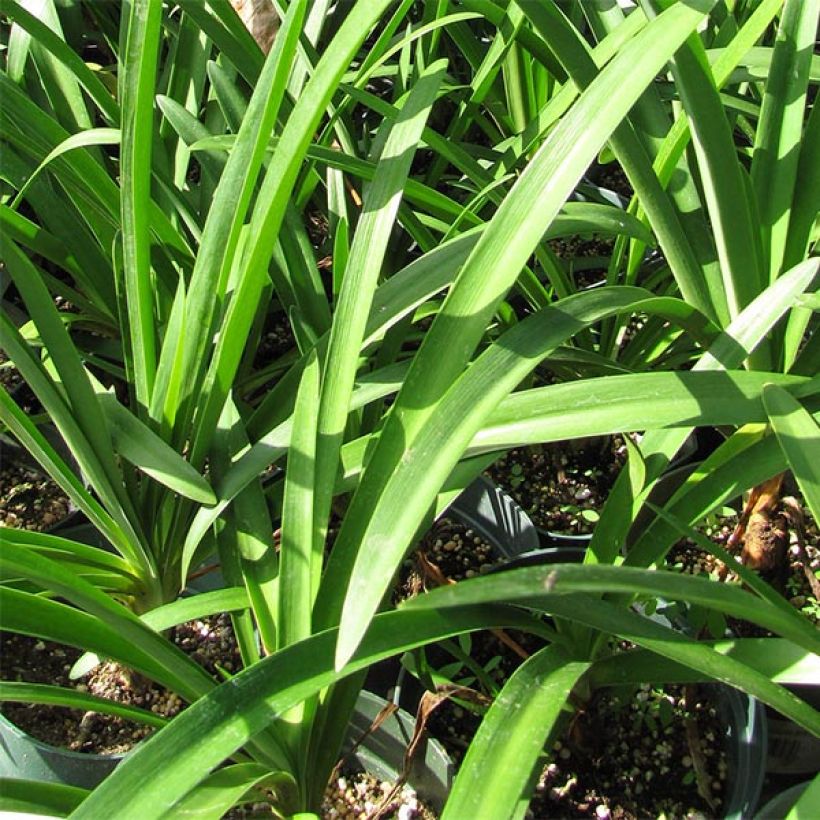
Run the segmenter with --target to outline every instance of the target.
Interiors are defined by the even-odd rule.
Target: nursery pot
[[[731,687],[720,684],[708,684],[718,712],[726,726],[726,736],[728,763],[728,777],[723,816],[726,820],[744,820],[753,816],[759,800],[766,767],[767,741],[767,726],[765,708],[759,701]],[[583,562],[585,551],[584,546],[560,546],[526,552],[495,568],[490,572],[502,572],[515,568],[534,565]],[[417,703],[423,691],[417,680],[403,669],[399,679],[397,696],[403,704]],[[669,619],[657,612],[652,619],[671,626]]]
[[[504,558],[512,559],[539,547],[539,535],[533,523],[525,512],[511,496],[484,476],[480,476],[460,494],[445,513],[474,530]]]
[[[365,771],[381,780],[395,781],[402,772],[406,750],[414,734],[416,719],[403,709],[398,709],[380,724],[378,728],[366,736],[351,755]],[[413,757],[407,776],[407,782],[418,794],[420,798],[437,811],[442,809],[449,793],[454,773],[453,763],[439,742],[428,737]],[[361,691],[351,721],[345,746],[346,750],[369,729],[388,701],[367,691]]]
[[[51,746],[30,736],[0,714],[0,777],[57,783],[91,789],[100,783],[119,763],[123,755],[86,754]]]
[[[783,820],[789,813],[808,788],[813,784],[810,780],[793,786],[776,795],[765,804],[755,816],[755,820]]]
[[[56,783],[92,789],[111,773],[125,755],[84,754],[51,746],[31,737],[0,714],[0,777]],[[405,751],[414,733],[415,718],[400,709],[363,739],[351,756],[364,770],[380,779],[395,780],[402,771]],[[407,781],[427,803],[439,809],[445,802],[453,776],[452,763],[441,745],[433,740],[427,740],[413,759]],[[346,745],[347,750],[367,731],[387,701],[364,690],[360,695],[349,727]]]
[[[744,820],[753,816],[759,800],[766,767],[767,729],[764,705],[741,691],[718,683],[714,688],[718,709],[728,725],[727,739],[728,747],[728,776],[724,818],[728,820]]]
[[[536,564],[566,562],[580,562],[592,536],[588,534],[572,535],[551,532],[537,528],[520,505],[504,490],[482,475],[461,494],[448,510],[448,514],[462,523],[470,527],[494,548],[496,557],[504,562],[492,571]]]
[[[820,739],[786,718],[771,710],[767,710],[767,722],[769,733],[767,772],[779,775],[796,776],[810,776],[816,773],[820,767]],[[787,685],[787,688],[815,709],[820,709],[820,688],[815,685]]]

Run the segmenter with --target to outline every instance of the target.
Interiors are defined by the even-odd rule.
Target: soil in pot
[[[55,482],[35,469],[24,464],[15,462],[10,458],[4,456],[0,470],[0,526],[44,532],[52,529],[67,518],[74,511],[70,500]]]
[[[113,662],[102,663],[80,680],[69,679],[69,671],[81,654],[77,649],[11,633],[0,633],[0,679],[41,683],[73,688],[118,702],[148,710],[165,717],[172,717],[185,706],[179,696]],[[5,702],[0,710],[5,717],[32,737],[53,746],[83,753],[112,755],[125,753],[152,731],[150,727],[117,717],[59,707]],[[222,614],[180,625],[170,632],[174,643],[220,681],[219,667],[230,673],[240,669],[240,660],[228,615]]]
[[[633,196],[634,191],[622,167],[616,162],[611,162],[606,164],[594,166],[590,175],[594,180],[596,185],[614,192],[628,200]]]
[[[5,388],[7,392],[11,393],[24,382],[18,371],[8,358],[4,352],[0,351],[0,384]]]
[[[627,457],[626,446],[621,436],[607,436],[552,443],[511,450],[487,470],[487,475],[518,502],[540,530],[562,535],[584,535],[592,532],[608,495]]]
[[[558,817],[587,817],[622,820],[652,816],[699,818],[720,816],[729,789],[728,770],[727,727],[720,712],[703,688],[672,686],[657,688],[646,686],[627,693],[600,692],[571,720],[563,737],[547,755],[526,815],[529,820],[545,820]],[[435,709],[427,724],[430,734],[441,742],[454,760],[460,764],[480,724],[481,716],[491,699],[476,692],[457,691]],[[498,661],[485,662],[484,668],[500,686],[520,660],[499,642],[494,647]],[[478,641],[471,656],[479,664],[487,647]]]
[[[593,817],[616,820],[652,816],[695,818],[721,816],[727,791],[728,757],[725,740],[727,728],[705,687],[668,686],[661,689],[646,685],[628,695],[607,691],[596,693],[591,702],[571,722],[562,742],[557,741],[540,776],[528,815],[533,820],[558,817]]]
[[[365,772],[350,770],[344,770],[341,774],[332,778],[324,795],[320,815],[327,820],[376,820],[380,818],[387,820],[434,820],[437,816],[418,796],[415,790],[407,784],[397,786],[387,781],[383,781]]]
[[[504,560],[490,543],[466,525],[446,515],[436,521],[428,532],[423,536],[416,549],[402,564],[399,582],[394,591],[394,604],[412,597],[427,589],[484,574]]]
[[[322,800],[320,815],[323,820],[435,820],[438,816],[418,795],[409,784],[395,784],[387,780],[382,780],[364,771],[346,767],[331,778]],[[247,820],[251,818],[271,818],[270,804],[259,802],[235,807],[224,816],[224,820]]]
[[[710,697],[708,688],[672,686],[662,688],[645,686],[629,693],[599,692],[569,723],[563,738],[548,752],[526,815],[529,820],[545,820],[558,817],[587,817],[622,820],[652,816],[699,818],[721,816],[729,788],[729,766],[726,723],[719,709]],[[478,700],[473,693],[470,703],[464,700],[465,692],[460,692],[436,708],[428,723],[429,733],[440,741],[459,765],[479,726]],[[516,660],[497,664],[499,684],[505,679]],[[489,705],[489,698],[482,697],[481,712]],[[497,647],[503,655],[507,647]]]
[[[614,240],[610,237],[574,236],[572,237],[550,240],[549,246],[562,261],[565,267],[570,274],[577,290],[599,285],[605,282],[609,260],[614,247]]]

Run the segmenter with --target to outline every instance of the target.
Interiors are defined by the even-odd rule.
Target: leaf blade
[[[807,504],[816,520],[820,520],[820,467],[817,456],[820,451],[820,427],[810,413],[792,395],[775,384],[767,384],[763,389],[763,402],[778,440]]]

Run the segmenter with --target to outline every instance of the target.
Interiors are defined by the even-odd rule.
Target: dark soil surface
[[[416,550],[403,564],[400,575],[400,581],[394,595],[394,604],[407,599],[427,589],[483,574],[502,562],[501,557],[496,554],[494,547],[465,525],[448,517],[440,518],[422,539]]]
[[[516,500],[539,528],[552,533],[574,535],[591,533],[599,517],[599,513],[627,457],[626,446],[620,436],[613,436],[547,444],[512,450],[487,469],[487,475]]]
[[[71,688],[171,717],[185,707],[179,696],[112,662],[103,663],[79,680],[69,679],[69,671],[81,653],[76,649],[16,634],[0,633],[0,679],[44,683]],[[121,755],[153,731],[150,727],[117,717],[37,704],[3,703],[2,714],[33,737],[52,745],[80,752]],[[220,681],[218,666],[229,672],[239,671],[240,660],[228,615],[220,615],[180,625],[172,630],[173,642]]]
[[[9,392],[13,391],[24,382],[18,371],[11,363],[7,356],[0,350],[0,384]]]
[[[68,498],[55,482],[32,468],[14,463],[0,451],[0,514],[0,526],[39,531],[46,531],[52,528],[66,518],[72,510],[72,506]]]
[[[614,240],[610,237],[591,237],[576,236],[572,237],[550,240],[549,244],[551,248],[564,263],[575,285],[578,290],[601,284],[606,280],[607,269],[614,246]]]
[[[292,350],[296,346],[290,324],[284,315],[279,315],[270,323],[261,336],[254,359],[255,366],[260,367],[274,362]]]
[[[634,193],[633,189],[625,173],[619,164],[615,162],[612,162],[599,167],[596,178],[596,184],[600,187],[605,188],[614,192],[627,199],[630,199]]]

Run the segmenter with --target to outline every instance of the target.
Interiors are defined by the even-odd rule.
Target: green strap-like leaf
[[[760,214],[765,248],[768,253],[770,282],[780,274],[783,263],[796,186],[803,186],[807,181],[797,177],[810,69],[820,15],[820,0],[785,0],[773,50],[771,67],[767,78],[755,140],[751,174]]]
[[[198,401],[198,425],[192,449],[191,463],[198,465],[206,454],[227,394],[227,385],[231,384],[240,360],[244,343],[253,320],[254,311],[248,310],[248,304],[256,304],[262,289],[268,279],[267,270],[273,251],[273,241],[279,232],[304,155],[342,74],[368,32],[391,0],[371,0],[366,4],[354,5],[336,36],[328,46],[290,115],[282,132],[279,150],[274,153],[258,193],[249,231],[249,241],[244,253],[236,287],[221,327],[215,352]],[[268,132],[257,134],[254,156],[261,163]],[[268,60],[271,60],[283,33],[280,29]],[[251,130],[254,119],[249,113],[244,122]],[[260,102],[264,102],[267,91],[260,85]],[[248,185],[247,196],[249,202],[255,175]],[[275,97],[279,100],[284,92],[284,85]],[[299,9],[299,4],[291,4],[291,10]],[[242,223],[242,218],[234,227],[238,230]]]
[[[88,790],[63,784],[12,778],[0,778],[0,811],[5,812],[61,817],[65,817],[78,806],[88,794]]]
[[[557,564],[511,570],[476,580],[469,588],[469,592],[456,593],[455,589],[436,590],[434,599],[421,596],[419,606],[449,606],[464,603],[474,604],[494,600],[541,602],[550,606],[552,597],[564,593],[615,593],[622,592],[683,601],[704,606],[760,625],[783,636],[810,651],[820,651],[820,635],[808,621],[795,610],[780,609],[737,586],[719,583],[703,577],[686,575],[670,570],[648,570],[622,566],[582,564]],[[408,602],[406,606],[411,607],[417,604]]]
[[[169,811],[166,816],[167,820],[181,820],[185,818],[218,818],[223,816],[238,804],[243,803],[243,798],[256,786],[271,778],[271,772],[268,768],[257,763],[239,763],[217,770]]]
[[[736,659],[768,677],[772,682],[789,685],[813,684],[820,675],[820,656],[797,647],[789,641],[779,638],[746,638],[742,639],[707,642],[715,651]],[[589,679],[592,686],[614,686],[649,683],[685,683],[702,682],[706,679],[701,673],[644,649],[634,649],[596,661],[590,672]]]
[[[424,72],[409,93],[398,117],[390,126],[374,179],[368,189],[346,266],[346,271],[331,327],[327,358],[324,364],[318,423],[318,440],[316,450],[315,504],[316,526],[321,536],[325,533],[341,446],[362,343],[371,306],[403,191],[419,139],[444,76],[446,62],[437,62]]]
[[[743,176],[744,172],[737,158],[731,127],[720,99],[699,37],[695,34],[676,55],[672,63],[677,89],[687,112],[706,202],[716,241],[730,314],[732,319],[768,285],[759,246],[758,227],[754,220],[756,212],[752,210]],[[667,0],[653,0],[655,5],[666,9],[670,4]]]
[[[141,620],[157,632],[163,632],[174,626],[211,615],[245,609],[249,606],[248,596],[245,590],[239,587],[220,589],[198,593],[155,608],[141,616]]]
[[[185,379],[182,354],[184,349],[182,342],[186,332],[185,309],[186,294],[184,279],[180,277],[165,330],[163,344],[161,349],[152,401],[149,411],[149,417],[159,425],[160,433],[165,441],[170,440],[173,428],[175,410],[178,406]]]
[[[470,445],[469,453],[487,452],[527,444],[611,433],[676,427],[685,428],[692,424],[741,426],[746,423],[766,421],[766,414],[762,399],[763,385],[772,382],[799,395],[817,397],[820,387],[814,380],[795,381],[793,377],[743,371],[688,372],[675,373],[659,372],[600,377],[517,392],[505,399],[489,417]]]
[[[127,303],[129,336],[129,355],[133,371],[135,392],[140,416],[147,414],[155,381],[157,333],[154,323],[150,252],[151,154],[153,125],[154,85],[162,22],[162,6],[149,0],[133,0],[130,6],[126,51],[122,72],[121,210],[125,291]]]
[[[217,499],[205,478],[196,471],[194,467],[120,403],[112,393],[103,390],[97,394],[107,419],[116,452],[163,485],[185,497],[204,504],[215,504]]]
[[[130,575],[130,565],[115,553],[69,539],[70,531],[63,530],[61,535],[57,535],[13,528],[3,528],[3,538],[10,543],[20,544],[49,558],[96,568],[131,577],[135,582],[137,577]]]
[[[445,806],[442,820],[457,820],[468,817],[515,818],[523,812],[529,797],[525,792],[535,765],[549,739],[557,733],[559,720],[571,691],[580,678],[589,668],[590,663],[572,662],[558,647],[548,646],[533,655],[513,673],[493,702],[470,745]]]
[[[80,467],[84,477],[105,503],[105,508],[94,500],[29,418],[12,400],[4,389],[0,388],[0,418],[55,481],[134,567],[143,569],[147,578],[152,574],[153,560],[132,524],[133,506],[121,487],[111,480],[108,468],[113,467],[109,444],[103,460],[98,459],[94,445],[85,436],[85,431],[80,429],[74,413],[65,403],[40,362],[25,344],[9,318],[3,312],[0,316],[0,342],[45,407]]]
[[[708,646],[625,608],[574,590],[586,589],[598,594],[611,590],[613,585],[628,592],[639,588],[656,598],[661,588],[672,593],[671,597],[692,600],[723,611],[744,611],[746,620],[778,622],[783,627],[789,619],[780,611],[744,592],[713,581],[691,577],[686,581],[701,580],[700,591],[688,582],[684,593],[680,573],[644,571],[648,575],[669,576],[669,580],[637,582],[633,588],[625,577],[623,585],[615,580],[619,567],[596,565],[554,565],[513,570],[490,577],[473,579],[445,588],[439,588],[405,603],[400,611],[432,608],[454,612],[463,604],[498,599],[498,595],[505,595],[505,600],[526,602],[535,609],[593,629],[602,636],[615,635],[696,670],[707,677],[728,683],[769,704],[820,737],[820,713],[781,686],[772,683],[768,676]],[[787,626],[799,644],[816,653],[820,643],[816,630],[795,611],[795,621]]]
[[[701,229],[700,206],[691,183],[684,178],[683,185],[668,191],[663,188],[652,167],[651,148],[657,141],[655,134],[668,128],[667,116],[650,87],[644,91],[630,115],[611,133],[610,144],[631,181],[668,262],[684,299],[714,320],[720,320],[726,312],[717,269],[713,263],[714,249],[712,239],[701,230],[692,230],[690,222]],[[522,2],[521,6],[538,32],[555,52],[578,87],[585,89],[595,80],[598,70],[585,40],[554,3],[533,3]],[[624,23],[622,13],[614,3],[590,8],[590,19],[598,17],[616,26],[609,36],[617,36],[636,15],[630,15]]]
[[[786,820],[810,820],[812,814],[815,813],[818,802],[820,802],[820,774],[817,774],[794,805],[786,816]]]
[[[778,440],[805,500],[816,521],[820,519],[820,427],[810,413],[792,395],[775,384],[768,384],[763,389],[763,401]]]
[[[161,727],[167,724],[167,719],[149,711],[96,696],[74,689],[49,685],[10,681],[0,681],[0,702],[36,703],[61,706],[74,709],[112,715],[156,727]]]
[[[9,207],[16,209],[30,186],[49,163],[60,156],[70,151],[89,146],[104,145],[118,145],[120,141],[120,129],[106,128],[93,128],[70,136],[53,149],[40,163],[36,169],[16,195]]]
[[[319,361],[313,352],[305,368],[297,395],[293,419],[294,423],[285,479],[282,516],[276,647],[280,649],[309,637],[312,632],[312,613],[321,575],[324,543],[317,535],[314,507],[319,490],[317,471],[317,428],[320,415],[319,400]],[[317,706],[317,698],[312,698],[284,714],[281,719],[281,732],[301,770],[307,751],[306,741],[310,734],[311,718]]]
[[[317,490],[316,461],[319,384],[319,362],[314,353],[310,358],[303,374],[296,401],[293,430],[289,451],[282,510],[280,561],[280,589],[278,599],[277,649],[303,639],[311,634],[313,604],[321,571],[323,544],[316,538],[314,516],[315,494]]]

